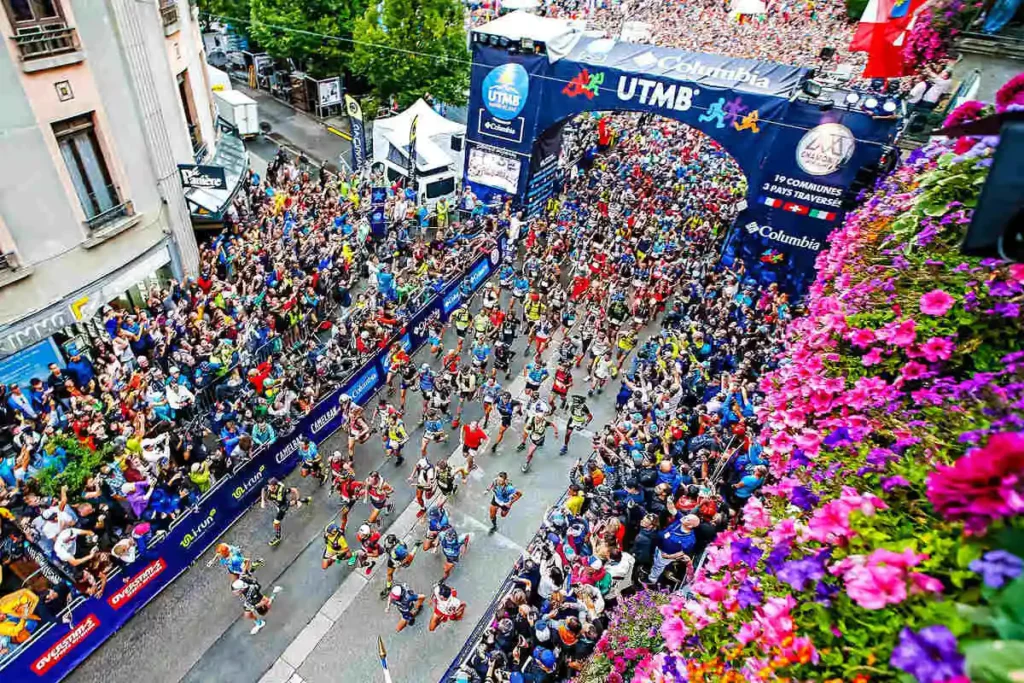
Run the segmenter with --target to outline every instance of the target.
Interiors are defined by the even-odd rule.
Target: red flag
[[[856,29],[854,36],[849,47],[850,52],[861,51],[870,51],[872,39],[875,28],[885,23],[891,12],[895,0],[869,0]]]
[[[907,69],[903,59],[903,51],[905,34],[919,11],[927,4],[929,0],[878,0],[878,7],[874,22],[867,24],[869,28],[868,62],[862,75],[867,78],[887,78],[907,75]],[[856,35],[850,49],[858,44]],[[897,16],[893,17],[894,9]]]
[[[784,211],[801,215],[808,215],[809,211],[810,211],[809,207],[801,205],[795,203],[791,203],[787,202],[783,208]]]

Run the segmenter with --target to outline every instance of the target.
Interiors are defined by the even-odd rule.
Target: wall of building
[[[996,91],[1009,80],[1024,71],[1024,63],[1019,59],[980,54],[973,54],[964,52],[955,67],[954,72],[954,78],[958,81],[964,79],[978,69],[979,78],[976,92],[972,95],[972,99],[989,102],[994,101]]]
[[[0,233],[0,249],[15,251],[19,264],[31,273],[0,288],[0,339],[32,323],[33,316],[43,320],[65,316],[70,298],[89,291],[101,291],[103,282],[122,278],[135,262],[176,241],[170,238],[172,223],[180,224],[184,206],[176,213],[167,203],[168,180],[177,181],[174,165],[164,162],[162,175],[154,161],[151,132],[156,127],[165,132],[174,163],[191,163],[193,152],[175,77],[183,69],[189,69],[196,115],[204,140],[212,144],[215,134],[208,93],[204,87],[202,45],[186,0],[179,0],[179,30],[166,37],[157,3],[131,3],[131,18],[141,30],[141,46],[158,108],[143,110],[133,77],[140,74],[139,50],[126,47],[125,34],[118,25],[126,16],[121,5],[119,15],[106,0],[61,0],[68,26],[75,27],[85,59],[77,64],[24,73],[7,14],[0,8],[0,137]],[[137,218],[131,227],[102,241],[91,235],[51,126],[54,122],[93,111],[95,133],[111,177],[123,201],[131,201]],[[74,96],[61,102],[55,85],[66,83]],[[194,254],[194,238],[189,225],[185,237]],[[10,351],[0,347],[0,357]]]

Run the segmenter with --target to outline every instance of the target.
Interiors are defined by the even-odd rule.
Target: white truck
[[[257,103],[251,98],[236,90],[222,90],[212,92],[217,108],[218,116],[236,128],[240,137],[247,139],[258,135],[260,131],[257,113]]]

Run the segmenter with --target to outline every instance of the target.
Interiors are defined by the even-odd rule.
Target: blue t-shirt
[[[735,493],[737,497],[745,499],[750,497],[752,494],[762,482],[762,478],[751,475],[745,475],[740,481],[740,486],[737,488]]]
[[[511,503],[512,499],[516,492],[516,490],[510,483],[503,486],[495,486],[493,490],[494,499],[501,505],[507,505]]]
[[[681,527],[681,522],[677,521],[672,523],[663,531],[659,535],[657,545],[663,554],[675,554],[681,551],[688,552],[692,550],[695,544],[695,538],[692,532],[684,531]]]

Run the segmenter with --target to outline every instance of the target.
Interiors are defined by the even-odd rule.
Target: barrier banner
[[[370,223],[371,231],[375,238],[382,239],[386,236],[387,231],[385,207],[386,207],[387,189],[383,187],[373,187],[371,190],[371,200]]]
[[[163,539],[151,544],[137,560],[109,579],[103,597],[78,599],[74,605],[70,624],[52,623],[42,625],[14,656],[0,665],[0,680],[23,683],[37,680],[60,681],[143,607],[187,569],[236,521],[258,500],[266,481],[272,477],[283,479],[299,464],[296,454],[301,435],[307,436],[319,445],[341,426],[342,418],[339,397],[346,393],[356,402],[364,405],[384,382],[387,374],[385,363],[390,351],[386,347],[368,361],[337,389],[317,403],[309,414],[300,420],[292,431],[236,467],[234,473],[217,482],[201,501],[197,509],[184,514],[176,520]],[[504,244],[501,236],[499,247],[477,258],[463,277],[447,285],[441,295],[434,297],[402,327],[392,341],[401,341],[412,354],[425,342],[428,321],[443,314],[444,302],[450,293],[476,290],[497,269]]]

